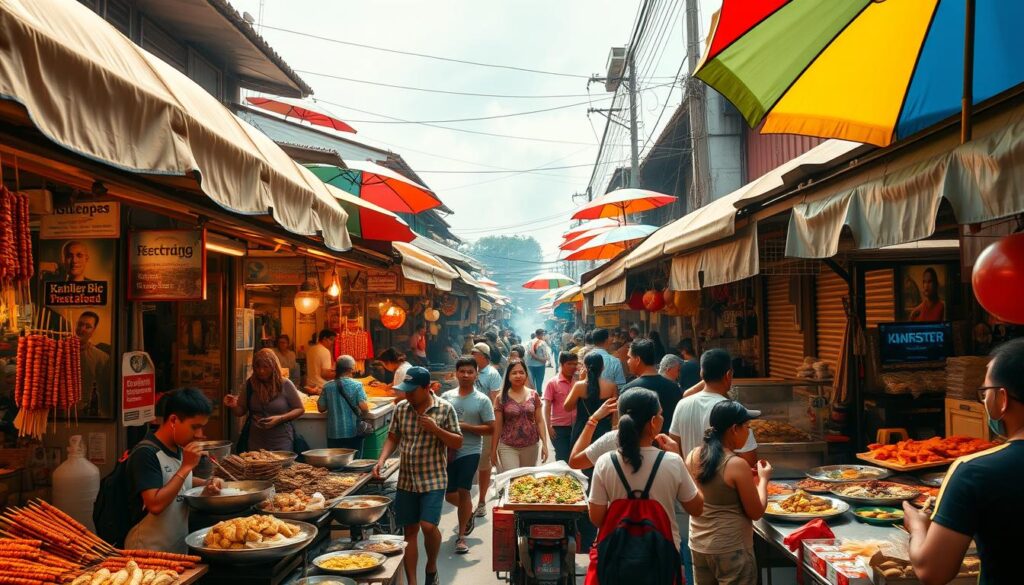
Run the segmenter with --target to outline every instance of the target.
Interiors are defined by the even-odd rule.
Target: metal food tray
[[[811,479],[825,483],[851,483],[875,480],[881,480],[888,477],[892,474],[886,469],[873,466],[857,465],[850,465],[832,465],[819,467],[811,469],[806,472],[806,476]],[[844,478],[832,478],[821,474],[832,469],[846,469],[844,468],[867,469],[876,470],[882,472],[870,477]]]
[[[287,521],[300,528],[300,534],[282,544],[259,548],[239,549],[223,549],[206,547],[204,543],[205,536],[214,527],[209,527],[193,532],[186,537],[185,541],[189,548],[207,560],[241,565],[280,559],[300,551],[312,542],[317,535],[317,527],[309,523],[298,521]]]
[[[799,523],[803,523],[809,520],[820,518],[826,520],[840,516],[851,509],[849,504],[834,497],[821,495],[823,496],[816,496],[830,501],[834,507],[829,512],[811,513],[787,514],[781,514],[765,511],[764,517],[768,519],[782,522]],[[782,501],[791,496],[773,496],[768,499],[769,503]]]
[[[587,503],[585,499],[575,504],[541,503],[537,504],[527,503],[511,503],[506,495],[499,503],[499,507],[505,510],[524,512],[556,512],[579,513],[587,513],[588,509]]]
[[[913,491],[913,495],[906,497],[876,498],[853,496],[842,494],[838,492],[838,488],[831,491],[831,495],[859,506],[883,506],[900,508],[903,501],[915,500],[921,493],[909,486],[904,486],[907,489]]]

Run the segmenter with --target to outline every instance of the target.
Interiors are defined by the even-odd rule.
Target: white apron
[[[187,553],[185,538],[188,533],[188,507],[183,494],[192,486],[192,473],[190,472],[186,477],[175,499],[158,515],[147,512],[143,519],[130,530],[126,538],[125,548],[160,551],[183,554]],[[165,486],[180,469],[181,461],[166,454],[161,448],[155,451],[162,471]]]

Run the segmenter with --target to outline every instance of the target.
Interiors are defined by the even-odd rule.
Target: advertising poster
[[[298,286],[306,280],[306,264],[302,258],[257,258],[245,259],[245,284],[292,285]]]
[[[128,257],[128,299],[134,301],[181,301],[200,300],[204,298],[206,273],[205,250],[205,230],[145,230],[131,232],[129,236]]]
[[[902,312],[904,320],[918,322],[934,322],[948,320],[946,304],[950,299],[950,283],[948,274],[947,265],[942,264],[904,266],[902,270]]]
[[[152,361],[146,352],[128,352],[123,355],[121,372],[122,406],[122,425],[127,426],[142,426],[155,418],[155,396],[156,392],[155,371]]]
[[[118,201],[86,201],[55,208],[52,214],[44,215],[40,218],[40,239],[47,240],[51,239],[88,238],[120,238],[120,209]]]
[[[47,321],[51,329],[73,331],[82,343],[82,399],[77,408],[78,419],[111,419],[114,415],[115,397],[112,357],[113,305],[116,287],[117,241],[109,239],[74,239],[43,240],[39,242],[38,274],[44,307],[55,316]]]

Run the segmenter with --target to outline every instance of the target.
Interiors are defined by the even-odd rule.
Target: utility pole
[[[688,200],[687,213],[698,209],[710,201],[711,191],[707,128],[706,97],[704,84],[694,76],[700,57],[700,27],[698,7],[698,0],[686,0],[686,26],[689,73],[687,80],[686,93],[690,125],[692,161],[692,181]]]
[[[639,188],[639,155],[637,109],[637,98],[635,57],[631,46],[627,54],[628,58],[629,74],[627,81],[627,86],[630,102],[629,106],[630,120],[631,152],[631,167],[629,187],[634,188]]]

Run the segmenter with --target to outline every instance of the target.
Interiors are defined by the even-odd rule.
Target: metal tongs
[[[204,452],[204,455],[209,458],[212,463],[220,470],[232,481],[240,481],[234,476],[220,464],[214,456],[208,452]]]

